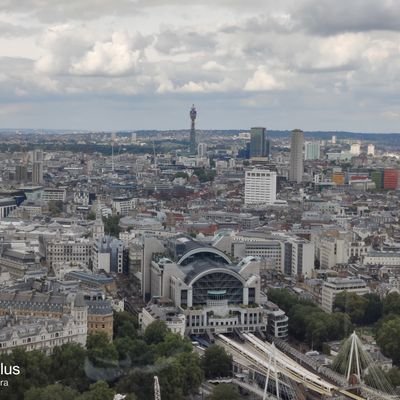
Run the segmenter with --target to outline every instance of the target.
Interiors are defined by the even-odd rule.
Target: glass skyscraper
[[[250,133],[250,158],[255,157],[269,157],[270,148],[269,150],[270,145],[267,141],[267,135],[266,128],[262,127],[252,127]]]

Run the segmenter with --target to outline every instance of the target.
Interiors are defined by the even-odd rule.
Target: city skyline
[[[400,400],[400,103],[400,2],[365,0],[231,0],[184,2],[180,0],[0,0],[0,391],[2,400],[54,399],[63,400],[176,400],[315,399]]]
[[[400,113],[397,100],[400,53],[398,46],[400,24],[397,20],[400,5],[393,2],[372,2],[285,1],[278,3],[253,0],[250,8],[235,0],[217,2],[210,14],[209,1],[203,0],[193,5],[177,1],[167,3],[120,0],[116,2],[73,1],[41,2],[27,0],[22,3],[6,2],[0,5],[0,91],[0,128],[83,129],[94,130],[185,129],[187,108],[194,103],[201,112],[197,129],[232,129],[236,127],[266,126],[270,129],[290,129],[297,126],[304,130],[343,130],[361,132],[398,132]]]

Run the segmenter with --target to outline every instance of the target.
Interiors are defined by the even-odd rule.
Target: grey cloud
[[[0,58],[0,101],[44,98],[57,99],[52,108],[60,118],[66,113],[57,112],[57,104],[64,106],[73,99],[113,98],[112,104],[117,110],[120,103],[124,111],[118,111],[118,121],[130,121],[129,109],[133,103],[138,111],[136,115],[139,126],[154,127],[157,122],[166,127],[180,127],[172,103],[187,115],[186,103],[199,102],[202,118],[209,118],[208,127],[224,127],[225,120],[244,127],[259,123],[284,129],[288,120],[304,128],[331,128],[362,129],[365,125],[378,126],[384,115],[387,121],[395,121],[387,116],[396,114],[400,81],[400,56],[398,24],[394,19],[399,13],[397,3],[366,0],[330,1],[281,1],[276,9],[276,1],[256,1],[253,16],[250,9],[252,2],[222,0],[216,7],[230,7],[228,16],[215,25],[177,20],[160,29],[151,25],[151,13],[158,11],[154,7],[168,5],[168,13],[175,7],[189,7],[190,3],[157,0],[144,2],[83,0],[32,0],[8,1],[0,0],[0,11],[8,2],[10,9],[26,14],[22,18],[38,17],[43,21],[71,20],[63,24],[51,25],[35,42],[41,53],[37,60]],[[78,22],[84,19],[113,15],[130,16],[138,10],[144,13],[132,19],[132,29],[118,31],[119,18]],[[160,121],[149,118],[140,102],[145,98],[154,110],[163,107],[176,119],[169,118],[166,111]],[[150,17],[146,34],[135,33],[136,27],[142,25]],[[75,127],[90,123],[77,116]],[[195,5],[212,5],[211,0],[201,0]],[[209,9],[204,6],[201,21]],[[82,106],[82,116],[90,106]],[[107,103],[102,109],[107,116]],[[126,18],[121,26],[127,27]],[[10,112],[19,108],[8,107]],[[42,120],[47,120],[43,111]]]
[[[36,77],[33,71],[34,60],[24,58],[4,57],[0,57],[0,101],[7,101],[11,99],[18,99],[22,97],[28,97],[30,98],[39,96],[42,94],[54,89],[54,83],[47,77]]]
[[[275,6],[259,7],[258,16],[249,18],[243,23],[228,24],[223,27],[222,31],[226,33],[252,32],[262,34],[273,32],[284,34],[293,34],[304,32],[314,35],[328,36],[348,32],[389,31],[400,31],[400,2],[395,0],[321,0],[299,0],[295,2],[287,1],[279,2],[280,11]]]
[[[213,51],[216,41],[210,34],[201,33],[191,30],[166,29],[159,32],[155,43],[155,47],[158,51],[169,54],[178,53],[187,53],[199,51]]]
[[[262,18],[255,17],[248,20],[248,26],[244,29],[262,32],[292,33],[303,30],[311,34],[330,35],[342,32],[361,32],[375,30],[400,30],[400,2],[395,0],[283,0],[278,2],[274,0],[250,0],[245,2],[241,0],[199,0],[195,2],[195,7],[203,7],[205,11],[212,12],[209,7],[225,9],[238,15],[249,15],[253,10],[255,15],[262,15]],[[193,4],[178,0],[67,0],[0,0],[0,12],[28,15],[46,23],[76,20],[92,20],[104,17],[135,17],[146,14],[147,18],[151,18],[151,14],[158,7],[180,10],[189,9]],[[229,22],[224,28],[225,32],[230,33],[243,28]]]
[[[29,27],[18,25],[13,24],[2,21],[0,21],[0,36],[4,38],[8,38],[21,37],[28,36],[38,32],[38,29],[36,28]]]
[[[191,3],[184,2],[180,0],[77,0],[0,0],[0,12],[25,14],[36,18],[40,21],[47,23],[52,23],[69,21],[74,20],[91,20],[103,17],[118,16],[123,17],[132,16],[136,16],[147,10],[159,7],[180,7],[191,6]],[[212,0],[198,0],[195,5],[200,5],[229,8],[233,7],[248,8],[248,4],[244,4],[242,0],[220,0],[216,2]],[[265,1],[258,0],[250,0],[253,5],[265,4]]]
[[[113,1],[105,0],[18,0],[0,0],[0,12],[10,13],[14,12],[32,16],[43,22],[52,23],[60,21],[94,19],[104,16],[123,15],[130,13],[137,12],[136,2],[132,0],[115,0]]]
[[[245,32],[251,32],[263,35],[267,33],[274,32],[282,34],[288,34],[293,33],[300,29],[301,27],[298,21],[288,12],[282,12],[278,13],[270,14],[267,13],[256,16],[250,17],[240,23],[232,24],[227,24],[221,27],[219,31],[229,34],[237,34]]]
[[[335,1],[327,0],[308,0],[300,3],[293,10],[293,16],[306,31],[312,34],[327,35],[332,35],[344,32],[363,32],[376,30],[395,31],[400,31],[400,2],[395,0],[339,0]]]

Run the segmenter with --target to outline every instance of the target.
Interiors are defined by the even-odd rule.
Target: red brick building
[[[400,172],[396,169],[385,169],[384,172],[384,189],[389,190],[393,190],[397,189],[398,185],[398,172]]]

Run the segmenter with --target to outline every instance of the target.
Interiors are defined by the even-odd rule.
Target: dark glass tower
[[[262,127],[252,127],[250,133],[250,158],[255,157],[269,157],[269,149],[267,149],[267,135],[266,128]]]
[[[191,154],[195,154],[197,151],[196,131],[195,128],[195,122],[197,114],[196,108],[193,104],[192,107],[190,111],[191,124],[190,137],[190,152]]]

